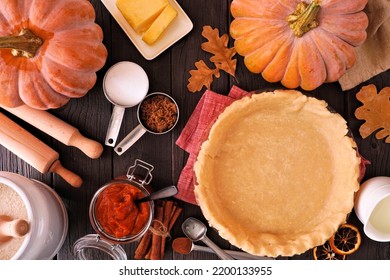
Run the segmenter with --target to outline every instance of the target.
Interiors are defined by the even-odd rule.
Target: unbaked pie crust
[[[208,139],[203,143],[194,168],[197,179],[195,190],[196,199],[210,225],[219,231],[219,235],[250,254],[273,257],[300,254],[315,246],[323,244],[346,219],[353,207],[354,194],[359,188],[358,180],[360,159],[355,150],[356,144],[348,134],[347,122],[338,114],[329,111],[326,102],[304,95],[298,91],[290,90],[279,90],[272,92],[265,92],[242,98],[228,106],[211,128]]]

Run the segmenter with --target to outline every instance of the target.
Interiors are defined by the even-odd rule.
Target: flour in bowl
[[[0,224],[2,221],[1,217],[7,216],[13,219],[23,219],[28,221],[28,216],[26,208],[21,197],[17,193],[17,192],[10,187],[4,184],[0,183]],[[4,260],[11,259],[16,253],[22,245],[25,238],[25,236],[18,238],[13,238],[9,240],[5,241],[0,241],[0,260]]]

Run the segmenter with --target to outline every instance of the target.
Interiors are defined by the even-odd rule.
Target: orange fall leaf
[[[356,109],[355,114],[356,118],[361,120],[365,120],[365,123],[360,127],[359,131],[363,139],[367,137],[374,132],[377,131],[375,135],[377,139],[381,139],[386,138],[385,142],[390,143],[390,121],[390,87],[386,87],[381,90],[378,95],[375,85],[371,85],[365,86],[356,94],[356,98],[363,103],[363,106]]]
[[[203,43],[201,46],[203,50],[214,55],[209,60],[214,63],[217,67],[234,77],[235,77],[236,66],[237,60],[232,58],[237,53],[234,47],[228,49],[228,44],[229,38],[228,34],[224,34],[221,36],[219,36],[219,31],[217,28],[213,28],[209,26],[203,26],[202,36],[209,41]]]
[[[195,62],[195,68],[196,66],[197,70],[190,70],[189,72],[191,76],[190,77],[188,81],[189,82],[187,86],[188,90],[193,93],[197,91],[199,91],[204,87],[202,86],[206,86],[206,88],[210,89],[211,84],[213,81],[213,76],[217,77],[217,79],[220,75],[219,69],[218,68],[214,69],[210,69],[205,63],[203,60],[202,60]]]
[[[220,70],[221,70],[229,74],[235,78],[237,59],[233,59],[233,57],[236,53],[235,47],[228,48],[229,37],[227,33],[219,37],[219,31],[216,27],[215,29],[209,26],[203,26],[202,36],[208,40],[202,44],[201,48],[205,51],[213,55],[209,60],[215,65],[216,69],[212,69],[207,66],[203,60],[201,60],[195,63],[197,70],[189,70],[190,76],[187,87],[189,91],[193,93],[201,90],[205,85],[209,90],[214,77],[220,78]]]

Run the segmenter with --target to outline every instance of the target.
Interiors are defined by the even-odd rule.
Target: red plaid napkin
[[[175,197],[192,204],[197,204],[194,193],[195,179],[195,175],[193,169],[194,164],[197,158],[201,145],[207,138],[212,125],[223,110],[237,99],[239,99],[248,94],[249,93],[235,86],[233,86],[227,96],[219,94],[209,90],[206,91],[198,103],[194,111],[180,135],[176,143],[182,149],[189,153],[189,158],[179,178],[178,185],[179,192]]]

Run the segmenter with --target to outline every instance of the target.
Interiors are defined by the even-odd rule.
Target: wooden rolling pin
[[[82,179],[77,175],[63,167],[60,162],[58,153],[34,136],[4,115],[5,114],[0,113],[0,145],[2,145],[42,173],[53,172],[59,175],[73,187],[80,187],[82,184]]]
[[[23,104],[22,106],[14,108],[1,107],[4,109],[23,120],[42,131],[66,145],[69,146],[73,146],[79,149],[89,157],[95,159],[100,157],[103,151],[103,146],[98,142],[85,137],[80,133],[78,129],[58,118],[46,111],[34,109]]]

